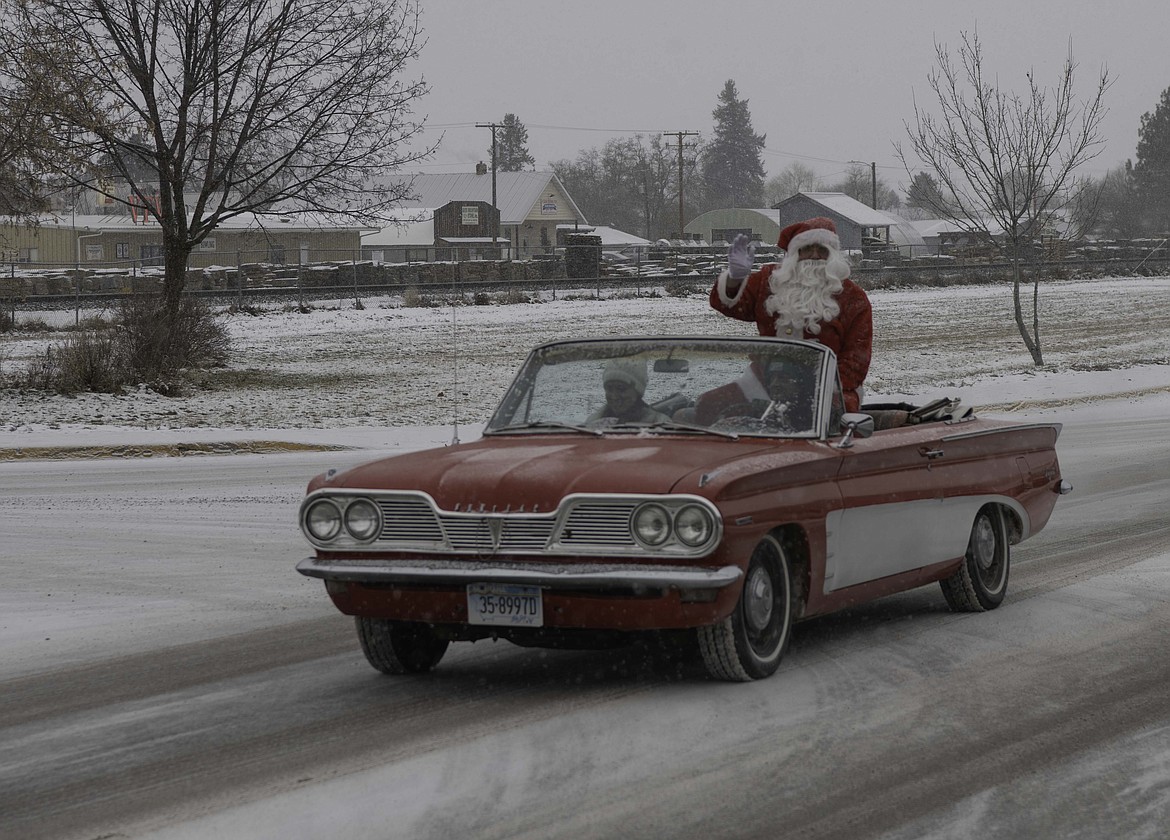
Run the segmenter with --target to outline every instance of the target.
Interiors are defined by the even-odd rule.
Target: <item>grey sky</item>
[[[879,176],[892,184],[906,180],[891,145],[906,138],[903,122],[912,118],[914,101],[933,107],[925,77],[935,65],[935,39],[957,50],[961,32],[978,28],[988,68],[1004,88],[1024,92],[1030,67],[1044,86],[1056,84],[1070,47],[1077,64],[1077,98],[1091,96],[1102,66],[1114,77],[1102,130],[1107,145],[1084,172],[1099,175],[1134,155],[1141,115],[1154,109],[1163,90],[1170,86],[1170,5],[1163,0],[1119,0],[1111,4],[1050,0],[978,0],[974,2],[916,1],[790,3],[777,0],[670,0],[421,0],[427,44],[413,70],[432,86],[416,113],[428,116],[428,140],[445,135],[437,156],[420,172],[465,172],[489,157],[490,131],[473,126],[514,112],[529,129],[529,148],[540,168],[618,136],[683,131],[711,132],[713,108],[727,78],[749,102],[755,131],[766,135],[765,167],[771,177],[798,160],[832,181],[854,160],[878,163]]]

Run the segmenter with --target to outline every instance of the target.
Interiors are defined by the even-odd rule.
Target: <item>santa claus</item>
[[[847,412],[859,410],[862,385],[869,368],[872,342],[872,309],[866,293],[849,278],[851,265],[841,250],[834,223],[829,218],[817,217],[787,226],[780,232],[778,246],[786,253],[780,263],[770,263],[753,272],[754,246],[746,235],[738,235],[730,247],[728,265],[717,279],[709,295],[712,308],[738,320],[755,321],[760,335],[799,338],[822,343],[835,352]]]

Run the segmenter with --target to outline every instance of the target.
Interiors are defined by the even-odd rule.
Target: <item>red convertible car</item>
[[[860,413],[844,413],[834,353],[819,344],[775,338],[649,338],[551,342],[532,351],[477,441],[392,457],[311,479],[298,519],[315,553],[296,568],[321,580],[338,610],[355,617],[360,646],[373,667],[392,674],[430,671],[453,641],[500,638],[532,646],[603,646],[649,630],[691,633],[712,677],[741,681],[767,677],[777,669],[797,621],[937,581],[950,608],[962,611],[992,610],[1005,599],[1012,546],[1045,527],[1059,494],[1067,492],[1054,449],[1061,425],[983,419],[945,399],[928,405],[864,406]]]

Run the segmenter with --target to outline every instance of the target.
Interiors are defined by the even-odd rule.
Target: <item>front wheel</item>
[[[355,617],[355,623],[362,650],[368,662],[376,669],[387,674],[423,673],[431,670],[440,662],[450,642],[439,638],[428,625],[419,623],[397,622],[377,618]]]
[[[950,577],[939,582],[949,607],[956,612],[978,612],[994,609],[1002,603],[1006,593],[1010,567],[1010,546],[1003,508],[995,505],[985,505],[978,513],[973,525],[964,559],[958,570]]]
[[[776,671],[788,645],[793,619],[794,602],[791,567],[782,547],[774,537],[768,535],[757,545],[750,560],[741,595],[732,614],[717,625],[698,628],[697,633],[702,658],[710,675],[718,679],[733,681],[748,681],[768,677]]]

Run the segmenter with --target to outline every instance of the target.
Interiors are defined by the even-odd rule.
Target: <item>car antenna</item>
[[[460,444],[458,428],[458,407],[459,397],[458,374],[457,338],[456,315],[456,309],[453,297],[451,304],[452,318],[452,340],[454,392],[453,397],[453,436],[451,444],[456,445]]]

